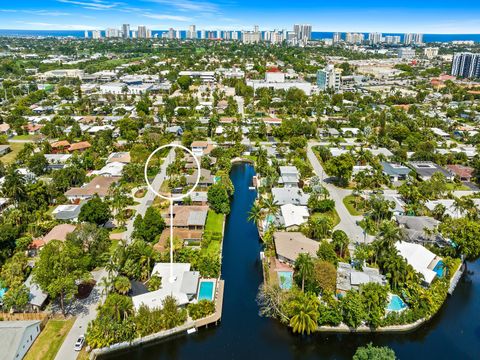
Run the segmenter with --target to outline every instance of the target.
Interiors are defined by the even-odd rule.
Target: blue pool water
[[[433,270],[434,271],[436,272],[438,277],[441,278],[444,276],[445,268],[444,262],[441,259],[435,266]]]
[[[3,297],[5,294],[7,290],[6,288],[0,288],[0,300],[4,298]]]
[[[287,290],[291,289],[292,285],[293,276],[293,272],[289,271],[281,271],[277,272],[279,283],[281,289]]]
[[[212,301],[214,296],[214,282],[212,281],[202,281],[199,287],[198,300],[208,300]]]
[[[389,303],[387,306],[387,310],[392,311],[400,311],[406,308],[407,306],[403,301],[398,295],[391,295],[391,298]]]

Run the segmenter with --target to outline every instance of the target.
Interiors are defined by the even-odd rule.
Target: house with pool
[[[142,306],[146,306],[150,309],[161,308],[163,300],[168,296],[172,296],[176,299],[179,306],[182,306],[202,300],[214,301],[217,284],[217,279],[203,279],[198,271],[192,271],[190,263],[156,263],[152,271],[152,276],[155,275],[161,277],[161,287],[157,290],[143,293],[132,297],[133,304],[136,311]]]
[[[423,275],[423,286],[430,286],[437,276],[440,278],[444,276],[445,267],[442,259],[420,244],[411,243],[404,241],[395,243],[395,246],[400,256],[401,256],[413,267],[415,271]]]
[[[387,283],[385,275],[380,274],[379,269],[363,266],[362,270],[358,270],[348,263],[339,262],[337,270],[337,281],[336,285],[337,289],[337,296],[339,297],[343,296],[347,292],[351,290],[358,290],[360,286],[368,283],[377,283],[383,286]]]

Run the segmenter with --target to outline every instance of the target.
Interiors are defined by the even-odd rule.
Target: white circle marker
[[[155,194],[161,198],[172,202],[176,200],[180,200],[187,197],[192,194],[196,187],[197,187],[200,180],[201,172],[201,167],[199,162],[191,150],[181,145],[172,143],[170,144],[164,145],[160,147],[153,151],[147,159],[144,169],[144,177],[146,181],[148,188]],[[166,148],[178,148],[183,150],[190,154],[193,158],[196,164],[197,170],[197,176],[196,181],[192,188],[186,193],[175,197],[171,196],[165,196],[156,191],[150,183],[148,179],[147,171],[148,169],[148,165],[153,156],[158,152]],[[164,178],[167,177],[165,173]]]
[[[171,144],[164,145],[154,150],[147,159],[144,170],[144,174],[145,180],[149,189],[155,194],[161,198],[170,201],[170,275],[169,282],[173,284],[176,280],[176,278],[173,274],[173,203],[174,201],[183,199],[191,195],[197,186],[200,180],[201,172],[201,167],[199,162],[191,150],[183,146],[178,144],[170,143]],[[173,196],[165,196],[156,191],[151,184],[148,179],[148,165],[153,156],[158,152],[166,148],[178,148],[183,150],[190,154],[193,158],[196,164],[197,170],[197,176],[196,181],[192,188],[186,193],[175,197]],[[165,171],[162,182],[166,180],[166,166]],[[165,161],[168,162],[170,154],[169,154]],[[171,162],[166,164],[167,167]],[[164,165],[163,163],[161,167]]]

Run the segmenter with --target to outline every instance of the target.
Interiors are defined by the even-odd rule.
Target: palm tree
[[[23,176],[14,168],[10,167],[5,176],[2,188],[1,187],[1,192],[4,197],[12,199],[15,204],[17,204],[26,198],[27,194],[25,186],[25,180]]]
[[[274,200],[272,196],[267,197],[269,198],[263,199],[262,200],[262,207],[266,209],[268,214],[271,215],[275,215],[277,214],[279,210],[279,206],[277,202]]]
[[[262,219],[262,209],[259,205],[258,203],[254,203],[251,208],[249,212],[248,211],[248,216],[247,220],[256,224]]]
[[[115,279],[114,284],[115,290],[119,293],[124,295],[128,294],[131,288],[131,284],[129,279],[127,277],[123,276],[119,276]]]
[[[329,234],[332,228],[332,222],[330,218],[325,216],[318,216],[309,219],[308,225],[311,237],[318,240],[322,240],[326,238]]]
[[[292,316],[289,323],[290,327],[292,327],[293,332],[302,334],[306,333],[308,335],[313,332],[317,329],[317,320],[319,316],[318,305],[318,300],[313,297],[302,296],[292,302],[291,305]]]
[[[300,253],[297,258],[295,262],[295,268],[296,270],[300,275],[302,279],[302,292],[304,292],[304,289],[305,279],[310,277],[313,275],[314,267],[314,263],[313,259],[310,254],[306,253]]]

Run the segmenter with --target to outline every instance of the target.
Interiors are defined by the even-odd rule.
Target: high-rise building
[[[231,39],[234,40],[239,40],[238,31],[232,31],[232,34]]]
[[[101,31],[99,30],[93,30],[92,33],[92,39],[101,39],[102,37]]]
[[[293,31],[296,37],[297,41],[301,41],[301,42],[305,43],[311,40],[312,26],[307,24],[295,24],[293,28]]]
[[[172,40],[175,39],[175,29],[171,28],[170,28],[168,32],[168,39]]]
[[[259,43],[261,40],[261,33],[260,33],[258,25],[255,25],[254,30],[255,31],[243,31],[242,34],[242,39],[243,43],[250,44],[255,43]]]
[[[364,42],[365,37],[363,33],[347,33],[346,36],[346,42],[350,44],[360,44]]]
[[[379,44],[382,42],[382,34],[377,32],[378,33],[370,33],[368,36],[368,40],[370,44],[370,45],[374,45]]]
[[[334,44],[337,43],[341,42],[342,39],[341,34],[340,32],[337,32],[333,34],[333,42]]]
[[[89,38],[89,34],[88,30],[85,30],[84,34],[84,38],[88,39]]]
[[[404,44],[407,45],[422,45],[423,43],[423,34],[415,33],[417,34],[411,33],[406,33],[404,36]]]
[[[396,36],[388,35],[389,36],[385,36],[384,41],[387,44],[399,44],[401,42],[401,38],[400,36]]]
[[[122,27],[122,34],[123,38],[127,39],[130,38],[130,25],[128,24],[123,24]]]
[[[195,25],[190,25],[188,30],[187,33],[187,38],[190,39],[195,39],[197,38],[197,34],[196,27]]]
[[[335,69],[334,65],[328,64],[324,69],[317,72],[317,85],[320,91],[326,91],[330,89],[337,91],[340,89],[341,81],[341,72],[339,69]]]
[[[480,53],[475,53],[466,52],[462,53],[456,53],[453,58],[451,75],[464,78],[480,78]]]
[[[146,39],[147,37],[147,30],[146,26],[138,26],[137,35],[138,38],[142,38]]]
[[[110,38],[116,38],[120,37],[121,33],[118,29],[112,28],[107,28],[105,31],[105,37]]]
[[[202,39],[206,39],[206,30],[201,30],[200,33],[200,38]]]

